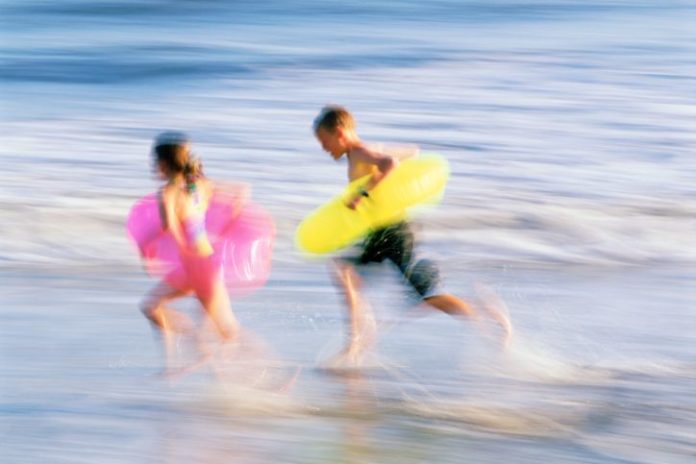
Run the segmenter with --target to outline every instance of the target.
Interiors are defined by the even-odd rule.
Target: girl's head
[[[156,137],[153,149],[154,160],[159,171],[165,179],[171,179],[180,175],[183,175],[187,183],[193,183],[197,177],[202,176],[202,167],[199,161],[191,155],[190,148],[191,142],[187,135],[181,132],[165,132]]]

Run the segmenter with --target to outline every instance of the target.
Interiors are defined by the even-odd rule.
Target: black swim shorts
[[[362,242],[360,256],[342,259],[357,265],[363,265],[371,263],[380,263],[386,260],[393,262],[410,285],[421,298],[427,298],[439,294],[440,281],[441,281],[439,269],[433,261],[426,259],[416,259],[414,252],[414,235],[407,221],[399,223],[373,231]]]

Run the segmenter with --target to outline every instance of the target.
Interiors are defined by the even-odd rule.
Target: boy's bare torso
[[[399,161],[418,156],[419,148],[415,145],[387,145],[380,143],[366,143],[347,152],[348,166],[348,177],[350,182],[368,175],[373,175],[378,171],[378,167],[374,164],[362,160],[357,151],[362,150],[363,152],[376,153],[382,156],[390,156]],[[354,153],[353,157],[350,153]]]

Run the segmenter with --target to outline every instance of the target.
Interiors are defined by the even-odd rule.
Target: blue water
[[[0,240],[1,432],[7,462],[290,462],[538,462],[690,462],[696,453],[695,354],[696,298],[696,3],[692,1],[388,1],[366,2],[7,1],[0,3],[0,115],[3,124]],[[122,230],[126,213],[135,200],[156,188],[148,160],[152,137],[165,128],[189,131],[211,177],[250,181],[254,199],[271,211],[279,228],[273,273],[266,288],[234,306],[243,323],[270,341],[286,363],[305,367],[292,392],[285,396],[227,392],[202,373],[174,386],[148,378],[161,363],[137,303],[150,284]],[[508,354],[500,354],[475,330],[438,315],[402,322],[407,303],[389,273],[376,275],[368,292],[380,320],[401,322],[385,334],[379,348],[380,366],[360,379],[328,376],[314,369],[318,360],[339,347],[343,313],[322,261],[307,260],[293,249],[293,230],[304,214],[336,193],[345,181],[345,165],[336,166],[314,141],[309,124],[320,108],[328,102],[343,103],[356,114],[361,135],[368,140],[417,144],[448,157],[453,174],[442,204],[416,218],[422,251],[440,261],[450,290],[468,297],[476,280],[489,284],[506,300],[519,335]]]

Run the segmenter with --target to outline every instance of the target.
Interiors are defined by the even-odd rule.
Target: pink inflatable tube
[[[141,198],[131,209],[127,221],[127,232],[132,241],[136,244],[143,259],[149,274],[158,277],[163,276],[165,281],[176,289],[191,290],[204,295],[214,279],[221,275],[231,294],[237,296],[248,294],[263,285],[270,275],[273,242],[275,237],[275,228],[271,216],[258,205],[248,202],[234,218],[232,203],[226,200],[223,194],[215,194],[206,213],[206,228],[215,252],[209,258],[193,257],[183,258],[171,233],[163,230],[156,193]]]

